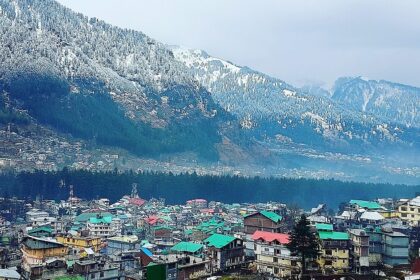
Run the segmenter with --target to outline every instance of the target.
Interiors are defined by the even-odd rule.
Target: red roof
[[[139,206],[139,207],[143,205],[145,202],[146,201],[140,198],[130,198],[129,200],[129,204],[136,205],[134,206]]]
[[[147,223],[150,225],[154,225],[158,223],[163,221],[162,219],[156,216],[150,216],[144,219],[146,222]]]
[[[282,244],[287,244],[291,241],[289,241],[289,236],[288,234],[278,233],[274,233],[262,231],[257,231],[252,235],[252,239],[255,240],[262,240],[266,242],[272,242],[275,240]]]

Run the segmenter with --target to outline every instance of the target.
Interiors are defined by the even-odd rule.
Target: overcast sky
[[[210,54],[233,62],[239,65],[245,65],[279,78],[298,86],[310,83],[332,85],[336,78],[342,76],[363,76],[373,79],[383,79],[420,86],[420,1],[356,0],[343,1],[333,0],[252,0],[59,0],[63,4],[90,17],[97,17],[115,25],[141,31],[161,42],[206,50]]]

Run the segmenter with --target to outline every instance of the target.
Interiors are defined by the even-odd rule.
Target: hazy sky
[[[90,17],[96,17],[118,26],[139,30],[164,43],[181,45],[186,47],[204,49],[210,54],[267,73],[296,85],[311,83],[331,85],[338,76],[364,76],[374,79],[383,79],[420,86],[420,1],[397,0],[393,1],[383,0],[372,1],[304,0],[167,0],[58,0],[63,4]]]

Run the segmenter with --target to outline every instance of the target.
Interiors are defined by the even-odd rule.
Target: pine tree
[[[311,231],[310,224],[305,215],[301,215],[299,222],[295,226],[291,235],[290,242],[287,246],[291,252],[295,256],[300,256],[301,260],[302,268],[302,274],[305,274],[306,270],[306,263],[307,259],[312,259],[317,257],[318,253],[318,242],[315,234]]]

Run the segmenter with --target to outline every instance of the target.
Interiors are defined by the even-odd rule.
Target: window
[[[325,263],[325,265],[332,265],[332,261],[330,260],[326,260]]]
[[[95,277],[95,273],[92,273],[91,275],[91,279],[94,279]]]
[[[407,214],[405,213],[401,213],[401,217],[407,217]]]
[[[407,207],[401,207],[401,211],[407,211]]]
[[[328,255],[332,255],[332,250],[325,250],[325,254]]]
[[[100,273],[100,278],[103,278],[104,276],[104,272],[102,270]]]
[[[414,208],[410,208],[410,211],[414,212],[416,210]]]
[[[276,257],[274,257],[273,260],[274,263],[277,263],[278,262],[278,258]]]

